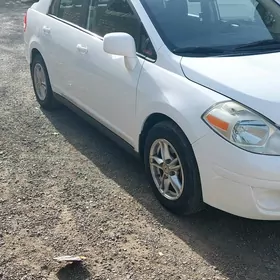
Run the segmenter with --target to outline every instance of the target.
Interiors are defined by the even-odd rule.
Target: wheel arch
[[[148,133],[152,127],[158,123],[165,121],[169,121],[177,125],[184,135],[189,142],[192,143],[193,137],[193,133],[190,132],[191,136],[191,138],[188,137],[190,136],[186,134],[184,130],[180,124],[182,122],[180,122],[173,117],[171,117],[163,113],[157,112],[149,115],[145,120],[142,127],[141,132],[139,136],[138,147],[139,154],[142,159],[143,159],[145,142]]]
[[[34,48],[31,50],[30,59],[30,68],[32,63],[32,62],[36,55],[40,55],[43,59],[41,52],[36,48]]]
[[[33,47],[30,47],[30,56],[29,54],[30,59],[29,64],[31,70],[33,59],[34,59],[36,55],[40,55],[43,60],[43,62],[44,62],[48,72],[49,78],[52,85],[52,77],[50,75],[49,70],[49,66],[47,62],[42,54],[42,52],[40,48],[40,45],[35,43],[34,45],[33,43]]]
[[[29,56],[28,54],[29,62],[30,66],[35,55],[36,54],[40,54],[42,58],[43,57],[41,47],[39,42],[36,39],[32,40],[31,41],[31,42],[29,46]]]
[[[140,156],[143,160],[144,151],[144,147],[146,138],[148,134],[148,133],[153,126],[160,122],[169,120],[174,122],[173,120],[166,115],[161,113],[153,113],[147,117],[143,125],[141,132],[139,136],[139,146],[138,148]]]
[[[156,196],[162,204],[176,214],[192,214],[204,209],[203,196],[200,178],[200,172],[195,153],[188,137],[180,125],[172,118],[164,114],[156,113],[152,113],[146,120],[141,133],[142,137],[139,143],[140,146],[139,151],[140,155],[144,161],[144,164],[148,177]],[[161,137],[168,139],[174,140],[179,146],[180,150],[177,151],[181,161],[184,160],[186,168],[193,171],[188,182],[192,184],[190,189],[184,192],[182,201],[181,195],[178,199],[178,203],[176,202],[164,201],[158,190],[159,189],[156,185],[155,180],[152,174],[150,162],[150,151],[146,151],[145,149],[147,138],[149,138],[148,143],[150,148],[155,139],[159,139],[158,131],[166,132]],[[158,126],[158,130],[153,134],[149,136],[148,133],[153,126],[160,122],[165,122],[160,126]],[[182,166],[182,172],[186,171]],[[186,184],[182,180],[182,184]],[[169,135],[168,131],[172,132]]]

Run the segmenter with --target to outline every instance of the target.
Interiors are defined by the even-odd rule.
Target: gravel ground
[[[98,279],[200,279],[244,279],[261,280],[280,279],[279,257],[280,253],[279,223],[257,222],[234,217],[213,209],[207,209],[204,213],[188,218],[175,217],[162,208],[153,197],[140,164],[66,108],[50,114],[41,110],[35,101],[30,79],[29,70],[23,55],[22,18],[27,6],[19,2],[0,0],[0,222],[0,279],[19,280],[44,279],[75,280]],[[68,265],[56,263],[52,258],[67,254],[83,254],[88,258],[83,265]]]

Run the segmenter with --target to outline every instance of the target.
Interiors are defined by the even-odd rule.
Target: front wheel
[[[166,121],[156,124],[149,132],[145,143],[144,156],[145,168],[154,193],[161,204],[175,214],[186,215],[196,213],[204,208],[204,204],[202,199],[202,195],[200,177],[195,157],[191,145],[179,127],[171,121]]]

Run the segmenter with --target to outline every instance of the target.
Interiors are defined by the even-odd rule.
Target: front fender
[[[147,120],[151,115],[156,114],[160,114],[166,116],[174,122],[180,127],[187,137],[191,144],[193,143],[202,137],[207,134],[208,130],[204,123],[203,123],[199,117],[198,119],[192,118],[188,118],[187,114],[183,114],[174,107],[165,103],[155,102],[149,105],[151,106],[145,106],[144,110],[139,111],[138,118],[138,129],[137,134],[140,135]]]
[[[149,63],[144,63],[143,68],[138,85],[136,111],[136,116],[137,124],[135,130],[135,137],[136,141],[135,146],[138,152],[139,138],[140,136],[146,121],[152,114],[158,113],[166,116],[174,121],[182,130],[191,143],[192,144],[204,136],[209,132],[209,128],[201,119],[202,114],[215,103],[227,100],[227,98],[216,92],[195,83],[189,80],[184,76],[167,70],[154,64]]]

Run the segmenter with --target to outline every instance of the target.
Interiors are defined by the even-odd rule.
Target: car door
[[[78,76],[76,65],[79,62],[80,54],[87,51],[82,46],[78,46],[79,38],[83,32],[79,29],[84,26],[85,26],[87,17],[87,6],[88,0],[54,0],[51,5],[48,16],[48,20],[43,27],[44,44],[48,47],[48,59],[50,62],[48,66],[49,74],[53,90],[57,93],[71,99],[76,91],[77,89],[75,82]]]
[[[81,108],[129,143],[132,144],[133,133],[135,118],[136,93],[137,85],[144,60],[142,57],[138,56],[138,63],[133,70],[128,70],[125,65],[124,61],[124,57],[105,53],[103,49],[103,36],[108,33],[113,32],[126,32],[133,36],[137,47],[140,45],[141,35],[141,23],[137,15],[127,0],[113,0],[109,1],[103,0],[91,0],[89,4],[89,14],[87,24],[87,29],[91,32],[85,32],[80,44],[87,47],[88,53],[79,59],[82,59],[77,67],[79,68],[79,89],[76,93],[75,97]]]

